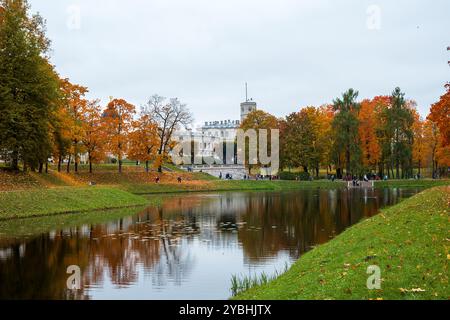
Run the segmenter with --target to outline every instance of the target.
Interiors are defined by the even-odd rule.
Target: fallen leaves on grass
[[[400,288],[399,290],[403,293],[416,293],[425,292],[427,291],[421,288],[414,288],[410,289]]]

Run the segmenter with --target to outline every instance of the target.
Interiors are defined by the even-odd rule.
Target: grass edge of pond
[[[22,219],[63,214],[75,214],[85,212],[132,207],[136,207],[144,205],[150,205],[150,201],[141,196],[133,194],[118,188],[110,187],[63,187],[61,188],[0,192],[0,220]]]
[[[252,288],[232,298],[236,300],[306,300],[341,299],[345,300],[390,299],[394,300],[413,299],[448,299],[448,251],[446,245],[450,198],[450,186],[441,186],[426,190],[389,208],[382,209],[380,214],[356,224],[329,242],[319,246],[302,256],[288,271],[269,283]],[[367,290],[366,283],[368,277],[367,270],[369,265],[379,265],[382,271],[382,290]]]

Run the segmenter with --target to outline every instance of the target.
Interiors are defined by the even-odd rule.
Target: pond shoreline
[[[0,238],[2,245],[2,276],[9,281],[4,284],[4,288],[13,288],[7,283],[22,281],[24,290],[14,291],[3,291],[3,296],[23,299],[32,294],[36,297],[41,297],[40,292],[48,298],[63,299],[73,299],[54,289],[65,288],[67,265],[79,265],[83,273],[82,293],[88,299],[128,298],[141,299],[226,299],[230,299],[230,281],[233,275],[256,275],[264,273],[271,276],[274,270],[282,270],[314,247],[331,240],[354,224],[377,214],[381,208],[391,206],[420,192],[421,188],[405,189],[334,189],[310,188],[301,190],[261,191],[237,191],[148,196],[149,200],[161,199],[160,204],[135,208],[110,210],[5,221],[0,221]],[[45,284],[27,291],[26,283],[39,279],[39,274],[48,274]],[[124,278],[117,278],[113,274],[127,274]],[[59,262],[55,264],[48,264],[56,258]]]
[[[317,247],[303,256],[285,273],[267,284],[255,287],[232,298],[238,300],[279,300],[364,299],[448,299],[448,275],[446,268],[449,257],[446,247],[450,197],[450,185],[426,190],[396,205],[381,210],[380,214],[356,224],[329,242]],[[369,266],[378,266],[381,271],[381,290],[371,290],[367,288],[368,270]]]
[[[233,181],[215,180],[213,181],[206,181],[202,184],[191,185],[187,183],[183,184],[123,184],[108,186],[76,187],[65,187],[45,188],[0,192],[0,220],[20,219],[43,216],[49,216],[61,214],[75,214],[84,212],[123,208],[145,205],[153,205],[151,201],[143,196],[155,196],[152,200],[158,202],[157,196],[194,193],[240,191],[273,191],[315,189],[338,189],[347,187],[343,181],[334,181],[322,180],[309,182],[299,181],[269,181],[265,180],[257,181]],[[406,188],[428,188],[441,185],[450,185],[450,180],[395,180],[384,182],[375,182],[375,188],[393,188],[397,187]]]

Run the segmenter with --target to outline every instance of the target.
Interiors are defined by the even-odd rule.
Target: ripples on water
[[[381,207],[395,204],[401,199],[411,196],[419,191],[410,189],[340,190],[316,190],[285,192],[237,192],[213,194],[201,194],[167,197],[160,208],[149,208],[131,215],[127,212],[106,222],[94,223],[84,222],[79,224],[69,221],[75,217],[58,217],[59,230],[50,230],[55,223],[52,217],[20,221],[20,235],[10,233],[19,229],[16,222],[0,223],[0,299],[225,299],[230,296],[230,279],[233,274],[254,275],[263,272],[270,274],[277,270],[283,270],[286,263],[291,264],[312,247],[328,241],[351,225],[366,217],[374,216]],[[66,291],[67,269],[71,265],[79,265],[82,271],[82,289],[77,291]]]

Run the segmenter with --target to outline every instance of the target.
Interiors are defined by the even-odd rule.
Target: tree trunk
[[[48,174],[49,173],[48,166],[48,161],[46,161],[45,166],[45,173]]]
[[[58,167],[57,168],[58,172],[61,172],[61,168],[62,158],[60,155],[58,158]]]
[[[92,158],[90,153],[88,154],[89,160],[89,173],[91,174],[93,173],[92,164]]]
[[[19,156],[17,151],[13,151],[12,156],[12,169],[16,171],[19,171]]]
[[[337,180],[338,179],[342,179],[343,177],[342,173],[342,169],[341,168],[337,168],[336,171]]]
[[[122,152],[121,154],[122,149],[122,145],[120,142],[118,145],[118,159],[119,169],[119,173],[122,173]]]
[[[349,175],[351,170],[350,163],[351,156],[350,151],[350,146],[347,146],[346,155],[346,174]]]
[[[79,160],[78,145],[78,141],[75,141],[75,147],[74,151],[75,149],[74,160],[74,167],[75,173],[78,173],[78,164]]]
[[[149,161],[147,160],[145,164],[145,169],[148,174],[149,171]]]
[[[69,155],[67,166],[67,170],[66,168],[67,173],[70,173],[70,167],[71,159],[71,155]]]

